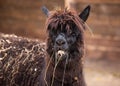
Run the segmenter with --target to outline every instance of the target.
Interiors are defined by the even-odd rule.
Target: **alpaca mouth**
[[[57,53],[57,57],[63,57],[65,55],[65,51],[62,50],[58,50]]]
[[[62,50],[58,50],[56,53],[56,58],[55,56],[56,61],[58,61],[65,60],[66,59],[68,55],[67,51]]]

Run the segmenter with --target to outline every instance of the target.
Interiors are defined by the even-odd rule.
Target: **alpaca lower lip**
[[[61,50],[59,50],[58,52],[57,50],[57,56],[59,57],[63,57],[61,56],[65,55],[65,51]]]
[[[67,55],[66,51],[62,50],[58,50],[56,53],[56,57],[55,58],[56,62],[61,61],[65,59]]]

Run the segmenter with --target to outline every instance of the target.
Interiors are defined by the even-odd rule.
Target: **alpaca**
[[[18,37],[14,35],[7,35],[0,33],[0,86],[85,86],[85,83],[83,75],[83,69],[82,60],[84,53],[84,40],[83,33],[85,29],[85,27],[84,23],[87,19],[89,15],[90,7],[91,6],[87,6],[82,12],[79,16],[76,12],[72,12],[66,9],[62,11],[63,10],[49,12],[48,8],[43,7],[43,10],[48,17],[47,21],[46,22],[47,37],[47,43],[45,44],[37,40],[20,37]]]
[[[45,82],[47,86],[85,86],[85,83],[83,75],[83,69],[82,60],[84,53],[84,40],[83,33],[85,29],[85,24],[84,24],[87,19],[89,15],[90,10],[90,6],[87,6],[82,12],[82,13],[78,15],[74,10],[74,12],[66,9],[64,10],[58,10],[50,12],[49,11],[46,7],[43,7],[43,11],[47,16],[48,18],[46,22],[46,29],[48,34],[47,43],[47,64],[45,72]]]

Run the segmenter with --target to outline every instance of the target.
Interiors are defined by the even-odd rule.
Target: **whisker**
[[[53,72],[53,74],[51,86],[53,86],[54,79],[55,75],[55,71],[57,66],[61,59],[60,57],[58,60],[58,61],[55,62],[55,66]]]
[[[64,69],[63,77],[62,82],[62,86],[64,85],[64,79],[65,75],[66,67],[68,60],[68,54],[67,56]]]
[[[94,36],[93,32],[89,25],[85,22],[85,25],[89,31],[92,36],[93,38]],[[86,51],[87,47],[85,42],[86,42],[84,39],[84,45],[85,43],[84,48],[85,46],[84,51],[84,57],[86,55]],[[84,63],[84,62],[83,61],[83,63]]]
[[[93,38],[94,35],[92,30],[86,22],[85,21],[85,25],[91,34]]]
[[[49,67],[52,60],[52,58],[54,54],[53,52],[52,56],[51,56],[47,66],[46,67],[45,73],[44,80],[47,86],[48,86],[47,80],[46,79],[46,75]]]

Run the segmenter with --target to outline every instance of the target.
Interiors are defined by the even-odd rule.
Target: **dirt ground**
[[[111,61],[103,60],[99,60],[85,59],[84,64],[84,72],[85,78],[87,85],[88,86],[120,86],[120,61],[113,62]]]

